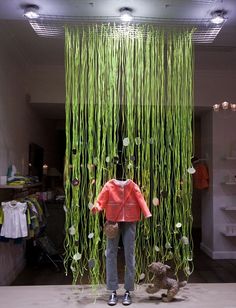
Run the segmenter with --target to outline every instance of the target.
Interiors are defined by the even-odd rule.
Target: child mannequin
[[[117,236],[111,239],[107,238],[106,257],[106,277],[107,289],[112,291],[107,304],[112,306],[117,304],[118,300],[116,292],[118,288],[117,257],[118,247],[120,236],[122,236],[125,258],[125,273],[124,282],[125,293],[122,302],[123,305],[129,305],[133,302],[129,292],[134,290],[135,264],[135,258],[134,254],[135,246],[136,224],[140,219],[141,210],[146,219],[147,218],[152,216],[137,184],[135,184],[131,179],[119,181],[121,180],[112,179],[105,184],[97,199],[97,203],[92,209],[93,213],[105,210],[107,220],[119,223],[119,232]]]

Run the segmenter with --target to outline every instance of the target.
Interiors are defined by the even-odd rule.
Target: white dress
[[[3,224],[1,230],[1,236],[8,238],[14,238],[12,239],[26,237],[28,236],[27,220],[26,215],[27,203],[15,202],[15,203],[10,201],[8,202],[1,202],[2,206],[4,215],[4,219]]]

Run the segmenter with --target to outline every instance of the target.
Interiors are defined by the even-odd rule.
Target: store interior
[[[0,6],[0,166],[1,183],[0,188],[0,201],[3,202],[17,198],[23,198],[35,193],[39,196],[42,215],[40,231],[45,234],[44,242],[33,238],[20,241],[0,241],[0,286],[36,285],[60,285],[71,284],[71,275],[66,276],[63,264],[64,244],[65,232],[64,187],[65,127],[65,92],[64,38],[51,28],[52,33],[37,34],[27,18],[23,16],[25,5],[21,0],[1,1]],[[184,21],[188,19],[198,20],[201,31],[205,31],[203,38],[213,41],[194,42],[194,91],[193,140],[195,163],[203,165],[207,168],[209,179],[208,186],[200,189],[193,185],[192,209],[193,217],[194,265],[195,270],[189,278],[189,283],[236,283],[236,207],[235,203],[236,189],[236,135],[236,95],[235,91],[236,77],[236,4],[234,0],[190,1],[159,1],[160,11],[154,10],[154,1],[119,1],[109,1],[99,1],[57,1],[35,0],[32,4],[37,6],[41,15],[48,18],[61,20],[78,12],[76,16],[80,22],[84,20],[90,21],[93,16],[105,20],[109,17],[112,22],[117,19],[120,7],[127,6],[134,7],[132,12],[134,16],[141,16],[148,21],[152,16],[158,22],[163,18]],[[15,166],[18,174],[22,176],[37,176],[37,180],[32,184],[20,187],[6,187],[4,179],[11,166]],[[222,25],[215,30],[209,26],[210,19],[215,11],[222,11],[225,19]],[[88,283],[88,278],[84,277],[81,283]],[[119,273],[122,280],[123,271],[122,266]],[[227,108],[221,103],[228,102]]]

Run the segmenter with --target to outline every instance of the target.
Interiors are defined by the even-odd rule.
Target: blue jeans
[[[136,222],[119,222],[119,233],[116,238],[112,239],[107,239],[106,256],[106,274],[107,290],[117,290],[118,288],[117,258],[118,247],[120,236],[121,234],[124,248],[125,262],[125,280],[124,286],[125,290],[129,290],[130,291],[134,290],[135,265],[135,257],[134,253],[135,247]]]

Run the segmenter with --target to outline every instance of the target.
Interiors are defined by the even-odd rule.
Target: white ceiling
[[[220,32],[212,44],[205,44],[196,46],[196,50],[200,51],[202,63],[202,53],[208,52],[213,50],[224,51],[235,53],[236,49],[236,0],[24,0],[0,0],[0,40],[3,44],[2,36],[7,36],[11,38],[12,43],[19,53],[23,55],[27,62],[31,65],[63,65],[64,59],[64,41],[60,38],[50,38],[40,37],[36,35],[29,23],[23,16],[23,7],[27,4],[35,4],[39,6],[39,12],[44,16],[48,16],[63,17],[67,16],[82,17],[102,17],[106,18],[119,16],[119,9],[122,7],[129,7],[133,9],[133,15],[136,17],[149,18],[200,19],[205,19],[210,18],[211,12],[218,9],[224,9],[227,13],[227,20]],[[48,106],[45,104],[35,105],[36,111],[51,118],[64,118],[64,109],[58,109],[58,114],[54,111],[55,106]],[[196,54],[196,62],[198,61],[197,52]]]
[[[132,8],[134,17],[150,18],[199,19],[205,19],[210,17],[211,12],[217,9],[224,9],[227,13],[227,20],[215,40],[210,46],[212,48],[220,46],[223,47],[236,47],[236,0],[31,0],[26,1],[18,0],[0,0],[0,32],[8,33],[13,38],[17,48],[21,50],[29,63],[37,65],[52,64],[58,65],[63,64],[64,59],[63,50],[64,43],[63,39],[38,37],[33,30],[28,22],[23,16],[23,7],[27,4],[34,4],[38,5],[40,14],[47,16],[59,16],[63,17],[67,16],[100,17],[107,17],[118,16],[120,7],[128,6]],[[202,51],[205,47],[205,45],[200,47]]]

